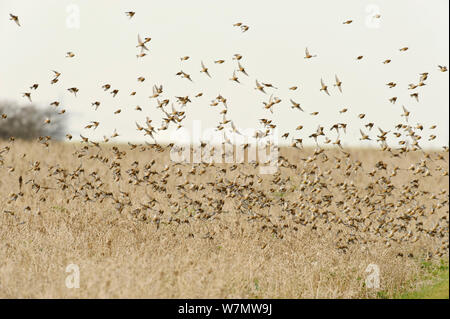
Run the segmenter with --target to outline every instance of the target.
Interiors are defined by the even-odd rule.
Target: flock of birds
[[[193,218],[208,221],[216,219],[230,210],[246,216],[248,221],[257,223],[261,230],[268,230],[280,239],[287,230],[296,231],[303,226],[319,232],[336,231],[336,248],[344,252],[353,244],[363,245],[372,242],[383,242],[388,246],[405,242],[413,243],[424,237],[431,238],[439,243],[430,255],[448,255],[448,183],[438,192],[427,190],[431,181],[448,175],[448,146],[443,146],[443,151],[425,152],[420,145],[424,125],[419,123],[415,125],[409,123],[410,111],[403,106],[401,116],[405,119],[390,131],[378,127],[375,136],[369,133],[377,125],[368,121],[360,131],[360,141],[376,140],[380,147],[380,160],[371,168],[351,156],[351,152],[344,149],[341,138],[346,133],[347,123],[336,122],[327,130],[336,132],[336,138],[332,140],[321,125],[307,137],[315,141],[317,147],[308,155],[308,150],[297,151],[303,147],[303,138],[293,136],[291,145],[300,155],[298,162],[281,155],[278,159],[279,170],[273,175],[261,176],[251,171],[261,164],[255,161],[247,164],[226,165],[214,163],[180,164],[159,165],[155,160],[143,163],[135,161],[128,167],[123,167],[127,152],[113,145],[108,156],[101,152],[105,145],[80,134],[81,146],[73,155],[78,161],[97,161],[112,175],[109,181],[96,170],[89,171],[81,164],[73,170],[57,165],[46,166],[47,172],[42,178],[40,161],[31,162],[27,182],[20,174],[17,191],[10,194],[7,203],[13,205],[24,193],[25,185],[30,184],[30,191],[41,192],[40,201],[46,202],[45,192],[52,191],[62,192],[67,201],[97,202],[110,201],[119,213],[127,212],[140,220],[154,223],[159,229],[162,225],[188,223]],[[164,153],[175,144],[161,145],[156,140],[158,132],[166,130],[172,125],[180,129],[193,98],[189,96],[175,96],[172,100],[164,96],[163,85],[154,85],[150,99],[156,100],[156,107],[164,114],[160,128],[155,126],[148,116],[143,123],[135,122],[136,130],[153,139],[153,143],[138,144],[128,143],[130,150],[149,151]],[[241,134],[233,121],[227,117],[227,98],[219,94],[209,105],[223,107],[220,112],[223,117],[215,129],[224,132],[224,144],[231,142],[226,133]],[[274,94],[278,88],[273,84],[255,80],[255,89],[268,98],[263,104],[263,108],[273,113],[275,107],[283,100]],[[240,76],[250,77],[242,63],[242,55],[236,54],[232,57],[237,66],[229,80],[240,84]],[[419,73],[417,83],[409,83],[410,96],[418,101],[420,88],[426,85],[429,72]],[[150,51],[151,38],[137,35],[137,59],[145,58]],[[264,118],[259,120],[263,126],[253,137],[262,138],[269,136],[277,126],[272,120]],[[133,192],[120,190],[114,192],[112,185],[118,183],[122,187],[145,188],[145,196],[134,196]],[[422,155],[408,167],[401,167],[402,160],[413,153]],[[319,92],[331,96],[331,87],[320,78]],[[115,97],[120,91],[106,82],[100,87]],[[336,74],[333,88],[341,95],[344,91],[343,83]],[[12,147],[8,145],[0,149],[0,168],[5,164],[5,156]],[[204,76],[213,78],[209,69],[202,60],[198,71]],[[32,102],[32,93],[40,86],[36,83],[22,96]],[[290,107],[301,112],[306,112],[299,102],[289,99]],[[175,75],[192,82],[192,75],[181,70]],[[53,69],[52,85],[56,84],[63,73]],[[101,125],[99,121],[91,121],[84,128],[95,130]],[[49,148],[51,137],[39,137],[38,142]],[[319,58],[306,47],[304,60]],[[397,137],[398,146],[387,145],[387,136]],[[232,25],[246,33],[249,26],[239,22]],[[10,13],[10,19],[20,27],[19,17]],[[66,52],[67,59],[76,59],[76,52]],[[77,96],[79,89],[71,86],[67,91]],[[382,162],[384,155],[399,165]],[[116,130],[112,136],[104,138],[105,144],[118,135]],[[91,106],[97,110],[101,105],[101,101],[94,101]],[[198,177],[203,176],[214,176],[208,183]],[[436,71],[447,72],[447,67],[439,65]],[[396,87],[397,83],[391,81],[385,85],[389,88]],[[321,147],[322,143],[337,146],[332,149]],[[124,13],[131,19],[136,16],[134,11]],[[7,167],[10,174],[14,174],[15,169],[13,165]],[[208,232],[204,238],[213,239],[214,233]],[[398,98],[394,96],[388,100],[395,105]],[[431,133],[426,139],[434,140],[437,135]],[[203,92],[193,94],[194,98],[203,97]],[[189,60],[190,56],[181,56],[181,62]],[[51,105],[57,108],[61,103],[55,100]],[[214,64],[224,64],[225,60],[217,59]],[[136,81],[144,83],[145,77],[139,76]],[[354,20],[347,20],[342,23],[349,26]],[[298,125],[295,132],[303,130],[303,125]],[[410,49],[402,46],[399,51],[404,52]],[[360,113],[357,118],[364,119],[366,114]],[[310,112],[310,116],[317,116],[320,112]],[[286,139],[291,135],[285,132],[282,137]],[[51,119],[47,119],[43,125],[51,124]],[[345,113],[349,109],[343,108],[338,113]],[[66,138],[72,140],[72,135],[67,132]],[[291,86],[289,90],[295,91],[299,87]],[[2,119],[7,121],[7,114],[2,114]],[[381,63],[387,64],[392,62],[388,59]],[[64,114],[66,110],[60,110],[57,114]],[[143,111],[138,105],[135,111]],[[27,204],[25,211],[32,210]],[[7,208],[4,212],[14,213]],[[114,114],[122,113],[120,108]],[[435,130],[435,124],[428,129]]]

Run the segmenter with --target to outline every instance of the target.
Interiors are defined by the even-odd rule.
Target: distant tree
[[[24,105],[20,105],[14,102],[6,101],[0,101],[0,139],[8,139],[12,137],[20,139],[33,139],[42,136],[50,136],[54,139],[61,139],[64,137],[65,121],[65,116],[60,115],[51,107],[38,107],[33,104]],[[46,123],[46,119],[50,119],[50,123]]]

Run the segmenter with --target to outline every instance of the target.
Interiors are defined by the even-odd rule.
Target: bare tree
[[[65,121],[65,116],[60,115],[51,107],[38,107],[33,104],[25,105],[20,105],[14,102],[6,101],[0,101],[0,139],[7,139],[11,137],[23,139],[33,139],[42,136],[50,136],[54,139],[62,139],[64,135]],[[46,121],[50,119],[50,123],[46,123]]]

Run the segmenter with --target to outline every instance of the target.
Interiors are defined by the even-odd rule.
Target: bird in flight
[[[28,98],[29,101],[32,102],[31,95],[31,93],[27,92],[26,93],[22,93],[22,96]]]
[[[360,132],[361,136],[360,140],[371,140],[367,134],[365,134],[360,128]]]
[[[79,90],[78,88],[74,87],[67,89],[68,91],[72,93],[76,96],[76,95]]]
[[[240,80],[239,82],[237,75],[236,77],[236,73],[237,72],[233,71],[233,76],[229,79],[232,81],[236,81],[234,82],[240,83]]]
[[[145,44],[149,42],[152,39],[150,38],[145,38],[145,39],[143,42],[139,34],[138,35],[138,45],[135,47],[141,48],[141,52],[143,52],[145,50],[149,51],[148,50],[148,49]]]
[[[240,27],[243,33],[244,32],[245,32],[249,30],[249,26],[245,25],[241,25]]]
[[[206,68],[202,60],[201,63],[202,70],[199,72],[204,73],[209,77],[211,78],[211,77],[208,71],[208,68]]]
[[[324,91],[326,94],[330,96],[329,92],[328,91],[328,86],[324,84],[323,79],[321,79],[321,87],[320,91]]]
[[[337,82],[333,85],[336,86],[338,88],[341,93],[342,93],[342,83],[337,76],[338,75],[335,75],[335,80]]]
[[[131,11],[127,12],[125,12],[126,16],[127,16],[131,19],[135,14],[135,12]]]
[[[254,88],[264,93],[266,93],[264,90],[264,86],[260,84],[257,80],[255,80],[256,84],[256,88]]]
[[[300,103],[295,102],[294,100],[290,99],[290,101],[292,104],[291,108],[295,109],[293,108],[299,109],[299,110],[304,112],[305,111],[301,108]]]
[[[409,112],[404,106],[402,106],[404,113],[400,116],[404,116],[407,122],[408,122],[408,118],[410,114],[410,110]]]
[[[238,60],[238,71],[246,75],[247,77],[248,75],[245,69],[240,63]]]
[[[313,57],[317,57],[317,55],[311,55],[309,52],[308,48],[305,48],[305,57],[303,58],[308,59],[309,59]]]
[[[10,20],[14,21],[19,27],[21,26],[19,20],[18,16],[14,15],[10,13]]]

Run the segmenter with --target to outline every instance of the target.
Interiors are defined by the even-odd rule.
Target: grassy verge
[[[449,268],[448,261],[441,260],[440,264],[435,264],[428,262],[423,262],[422,267],[425,273],[423,278],[421,278],[421,282],[417,288],[411,291],[404,292],[397,295],[396,298],[401,299],[449,299]]]

